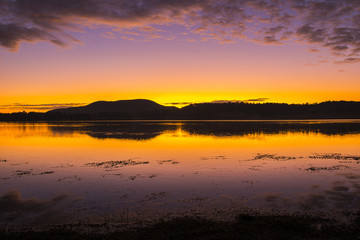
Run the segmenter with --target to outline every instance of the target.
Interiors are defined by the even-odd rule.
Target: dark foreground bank
[[[319,217],[291,216],[260,216],[240,215],[231,222],[226,222],[190,217],[177,218],[169,221],[162,221],[152,226],[112,231],[110,225],[106,223],[100,224],[81,224],[54,226],[41,230],[37,230],[30,228],[23,228],[22,230],[2,227],[0,233],[0,239],[117,239],[132,240],[145,239],[149,240],[154,239],[182,239],[186,240],[199,239],[296,239],[360,239],[360,212],[348,218],[348,223],[339,223],[338,221]]]

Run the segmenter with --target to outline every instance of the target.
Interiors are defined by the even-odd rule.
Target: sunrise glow
[[[175,1],[174,6],[158,0],[153,3],[141,3],[137,1],[131,3],[95,1],[75,8],[68,4],[57,4],[55,0],[41,4],[36,2],[6,1],[0,4],[7,12],[0,17],[0,74],[0,112],[35,111],[44,112],[55,108],[84,105],[98,100],[149,99],[164,105],[173,104],[180,107],[190,103],[208,102],[218,100],[236,100],[263,99],[267,102],[310,103],[334,100],[360,100],[359,61],[358,16],[358,3],[350,2],[343,3],[312,1],[305,3],[301,1],[218,1],[202,1],[198,3]],[[136,9],[143,11],[143,15],[137,15]],[[106,14],[110,7],[113,11],[112,15]],[[342,11],[350,8],[354,11]]]

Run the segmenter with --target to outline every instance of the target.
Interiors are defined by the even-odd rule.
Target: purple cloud
[[[181,36],[187,40],[194,40],[194,36],[199,35],[201,40],[215,39],[222,43],[232,43],[245,40],[259,42],[263,44],[284,44],[296,41],[301,41],[319,47],[326,48],[336,56],[346,58],[337,62],[355,62],[347,59],[359,58],[360,50],[360,2],[355,0],[236,0],[137,0],[31,0],[0,0],[0,45],[16,52],[21,42],[31,42],[46,41],[62,47],[77,41],[70,33],[76,31],[86,31],[86,27],[93,27],[105,25],[113,29],[112,33],[107,32],[107,37],[129,39],[151,39],[156,38],[175,39]],[[183,26],[187,34],[169,32],[170,27],[179,25]]]

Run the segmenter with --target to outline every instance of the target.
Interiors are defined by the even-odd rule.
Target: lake
[[[204,216],[219,219],[229,219],[240,211],[299,211],[330,212],[358,210],[360,202],[360,120],[296,120],[290,121],[117,121],[93,122],[0,123],[0,224],[37,224],[108,221],[126,224],[141,220],[150,222],[157,219],[182,215]]]

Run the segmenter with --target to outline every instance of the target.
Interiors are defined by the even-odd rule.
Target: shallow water
[[[360,206],[360,120],[314,120],[308,121],[135,121],[35,123],[0,123],[0,217],[1,223],[63,223],[78,219],[117,216],[118,221],[129,221],[129,217],[144,218],[153,218],[186,213],[215,215],[222,212],[234,212],[243,208],[294,210],[327,210],[331,209],[354,210]]]

